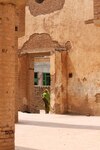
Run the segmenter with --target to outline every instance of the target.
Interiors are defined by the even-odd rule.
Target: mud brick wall
[[[19,48],[30,49],[34,49],[34,44],[39,42],[33,39],[45,39],[47,36],[45,44],[41,42],[44,40],[41,40],[40,45],[36,48],[44,47],[42,48],[49,46],[49,48],[53,47],[54,49],[52,42],[48,45],[48,41],[55,41],[60,45],[64,46],[69,40],[72,48],[68,52],[68,58],[66,59],[67,65],[67,76],[68,84],[66,88],[67,94],[68,92],[68,97],[66,102],[68,107],[66,111],[71,113],[96,115],[100,115],[100,107],[98,103],[99,99],[97,94],[100,94],[100,37],[100,29],[98,26],[94,25],[92,20],[99,25],[99,6],[100,0],[76,0],[72,1],[72,0],[59,1],[55,0],[55,2],[51,0],[45,1],[45,0],[40,4],[36,3],[35,0],[30,0],[26,7],[26,29],[25,36],[19,39]],[[51,92],[51,96],[56,86],[62,86],[64,81],[53,84],[55,86]],[[56,9],[58,6],[58,2],[62,2],[60,9]],[[92,23],[85,23],[86,19],[92,22]],[[50,6],[52,5],[54,7],[50,7],[50,12],[48,9],[47,5]],[[64,100],[61,107],[66,105]],[[57,100],[57,103],[59,103],[61,99]],[[57,64],[51,64],[52,67]],[[47,11],[43,10],[47,8]],[[45,38],[39,38],[43,36]],[[37,6],[35,10],[35,6]],[[51,101],[52,103],[52,98]]]
[[[100,19],[100,1],[98,0],[94,0],[94,9],[95,19]]]
[[[25,111],[25,109],[23,105],[24,101],[27,101],[27,89],[26,91],[27,87],[27,81],[28,73],[27,75],[28,65],[27,56],[26,55],[22,57],[19,57],[19,62],[18,60],[19,64],[18,73],[19,73],[18,80],[18,84],[19,82],[18,87],[18,103],[19,105],[18,106],[19,110],[24,111]],[[22,69],[22,71],[20,71],[20,66]]]
[[[15,107],[16,87],[15,83],[16,81],[16,71],[15,73],[16,59],[17,57],[15,49],[15,43],[17,42],[15,39],[15,6],[11,4],[1,4],[0,2],[0,150],[14,150],[14,131],[15,113]]]
[[[94,21],[96,25],[100,26],[100,0],[94,0]]]

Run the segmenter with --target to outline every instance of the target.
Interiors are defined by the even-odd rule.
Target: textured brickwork
[[[21,23],[18,23],[19,17],[18,15],[17,17],[17,10],[16,8],[20,7],[20,5],[24,4],[25,7],[25,0],[19,1],[21,0],[0,0],[0,150],[13,150],[15,149],[14,140],[15,127],[14,125],[18,118],[17,104],[18,92],[17,94],[18,88],[18,58],[17,54],[18,44],[18,25]]]
[[[43,14],[48,14],[55,11],[62,9],[64,4],[65,0],[45,0],[41,3],[36,2],[39,0],[28,0],[28,3],[27,4],[29,7],[31,14],[35,16]]]
[[[28,41],[24,43],[23,47],[19,50],[21,51],[25,51],[32,50],[32,53],[35,53],[37,51],[35,50],[41,49],[41,53],[42,53],[42,49],[46,49],[47,47],[47,51],[50,51],[50,47],[51,49],[54,48],[59,47],[60,46],[58,42],[52,40],[52,39],[49,34],[44,33],[40,34],[36,33],[36,34],[31,35]]]
[[[24,55],[20,57],[19,58],[19,66],[18,69],[19,67],[18,71],[19,69],[18,73],[19,71],[18,79],[18,88],[19,86],[18,93],[19,93],[18,96],[18,101],[19,105],[18,108],[20,111],[24,111],[29,112],[31,111],[31,108],[34,90],[34,68],[33,70],[34,66],[33,68],[34,63],[34,59],[30,57],[32,56],[28,55]]]
[[[96,20],[100,19],[100,1],[98,0],[94,0],[94,6],[95,10],[94,8],[95,19],[98,19]]]
[[[25,5],[22,5],[18,7],[17,8],[16,12],[17,16],[18,20],[17,18],[17,23],[16,27],[18,31],[18,37],[20,37],[24,36],[25,32]]]
[[[19,65],[18,70],[18,109],[24,111],[25,111],[27,103],[27,86],[28,72],[28,60],[27,55],[23,55],[23,57],[19,57],[19,61],[18,65],[19,63],[18,67]]]
[[[95,24],[100,26],[100,0],[94,0],[94,14]]]
[[[11,4],[4,4],[6,5],[0,4],[0,21],[1,19],[0,26],[0,150],[14,150],[14,126],[15,118],[15,101],[16,93],[15,89],[16,79],[16,72],[15,70],[16,66],[16,62],[17,54],[15,50],[15,43],[17,42],[15,38],[15,6]]]
[[[35,58],[31,57],[31,53],[29,56],[28,54],[28,70],[27,83],[27,95],[28,101],[27,101],[29,109],[30,113],[32,109],[31,105],[32,107],[32,102],[34,91],[34,59]]]

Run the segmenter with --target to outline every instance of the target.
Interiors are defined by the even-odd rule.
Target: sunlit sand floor
[[[45,114],[44,111],[39,111],[41,112],[40,114],[36,114],[24,113],[19,112],[19,122],[20,123],[16,124],[16,129],[15,140],[16,150],[100,150],[100,117],[88,116],[79,116],[63,115]]]

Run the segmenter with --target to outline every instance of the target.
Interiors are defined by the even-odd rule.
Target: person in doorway
[[[42,100],[44,101],[45,107],[45,113],[49,113],[50,109],[50,94],[48,90],[49,89],[45,89],[42,95]]]

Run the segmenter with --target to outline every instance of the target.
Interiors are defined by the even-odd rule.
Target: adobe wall
[[[25,7],[25,0],[22,0],[21,2],[18,0],[0,0],[0,149],[3,150],[14,150],[15,148],[15,121],[19,120],[18,119],[17,104],[16,102],[17,98],[18,72],[18,66],[17,62],[18,58],[17,52],[18,48],[17,45],[18,47],[18,24],[19,16],[17,16],[17,9],[20,5],[24,5]]]
[[[65,0],[47,0],[49,1],[45,0],[28,0],[27,5],[28,6],[30,11],[32,15],[37,16],[43,14],[48,14],[54,12],[54,11],[62,9],[64,4]]]
[[[27,101],[27,86],[28,72],[28,56],[26,55],[22,56],[24,57],[19,57],[18,66],[19,66],[18,69],[18,102],[19,106],[18,104],[18,110],[24,111],[28,111],[27,108],[28,110],[27,104],[28,106]]]
[[[94,0],[94,21],[95,25],[99,26],[100,28],[100,1],[96,0]]]
[[[39,9],[42,15],[35,16],[34,13],[31,13],[29,7],[26,7],[26,32],[24,37],[20,38],[19,43],[19,48],[21,48],[25,42],[29,40],[30,36],[32,36],[36,33],[42,33],[50,35],[53,41],[57,41],[62,45],[66,45],[64,44],[68,41],[72,42],[71,43],[72,48],[71,49],[68,53],[68,77],[67,75],[68,81],[68,111],[80,114],[85,114],[100,115],[100,60],[100,29],[91,22],[92,21],[88,22],[88,20],[94,19],[93,0],[83,0],[85,1],[79,0],[65,0],[63,7],[60,8],[60,10],[55,10],[50,13],[45,14],[41,12],[42,11],[39,7],[39,6],[42,7],[42,3],[38,5],[38,12],[39,15]],[[49,9],[49,2],[47,6]]]
[[[15,25],[15,16],[16,16],[15,12],[15,8],[12,4],[4,5],[0,3],[0,43],[0,149],[5,150],[3,149],[11,150],[9,149],[13,150],[14,148],[14,131],[15,133],[14,127],[15,117],[15,102],[16,92],[15,88],[16,72],[15,73],[16,59],[17,57],[15,49],[15,45],[17,42],[15,39],[15,33],[14,29]],[[6,11],[7,9],[8,11],[8,12]]]

